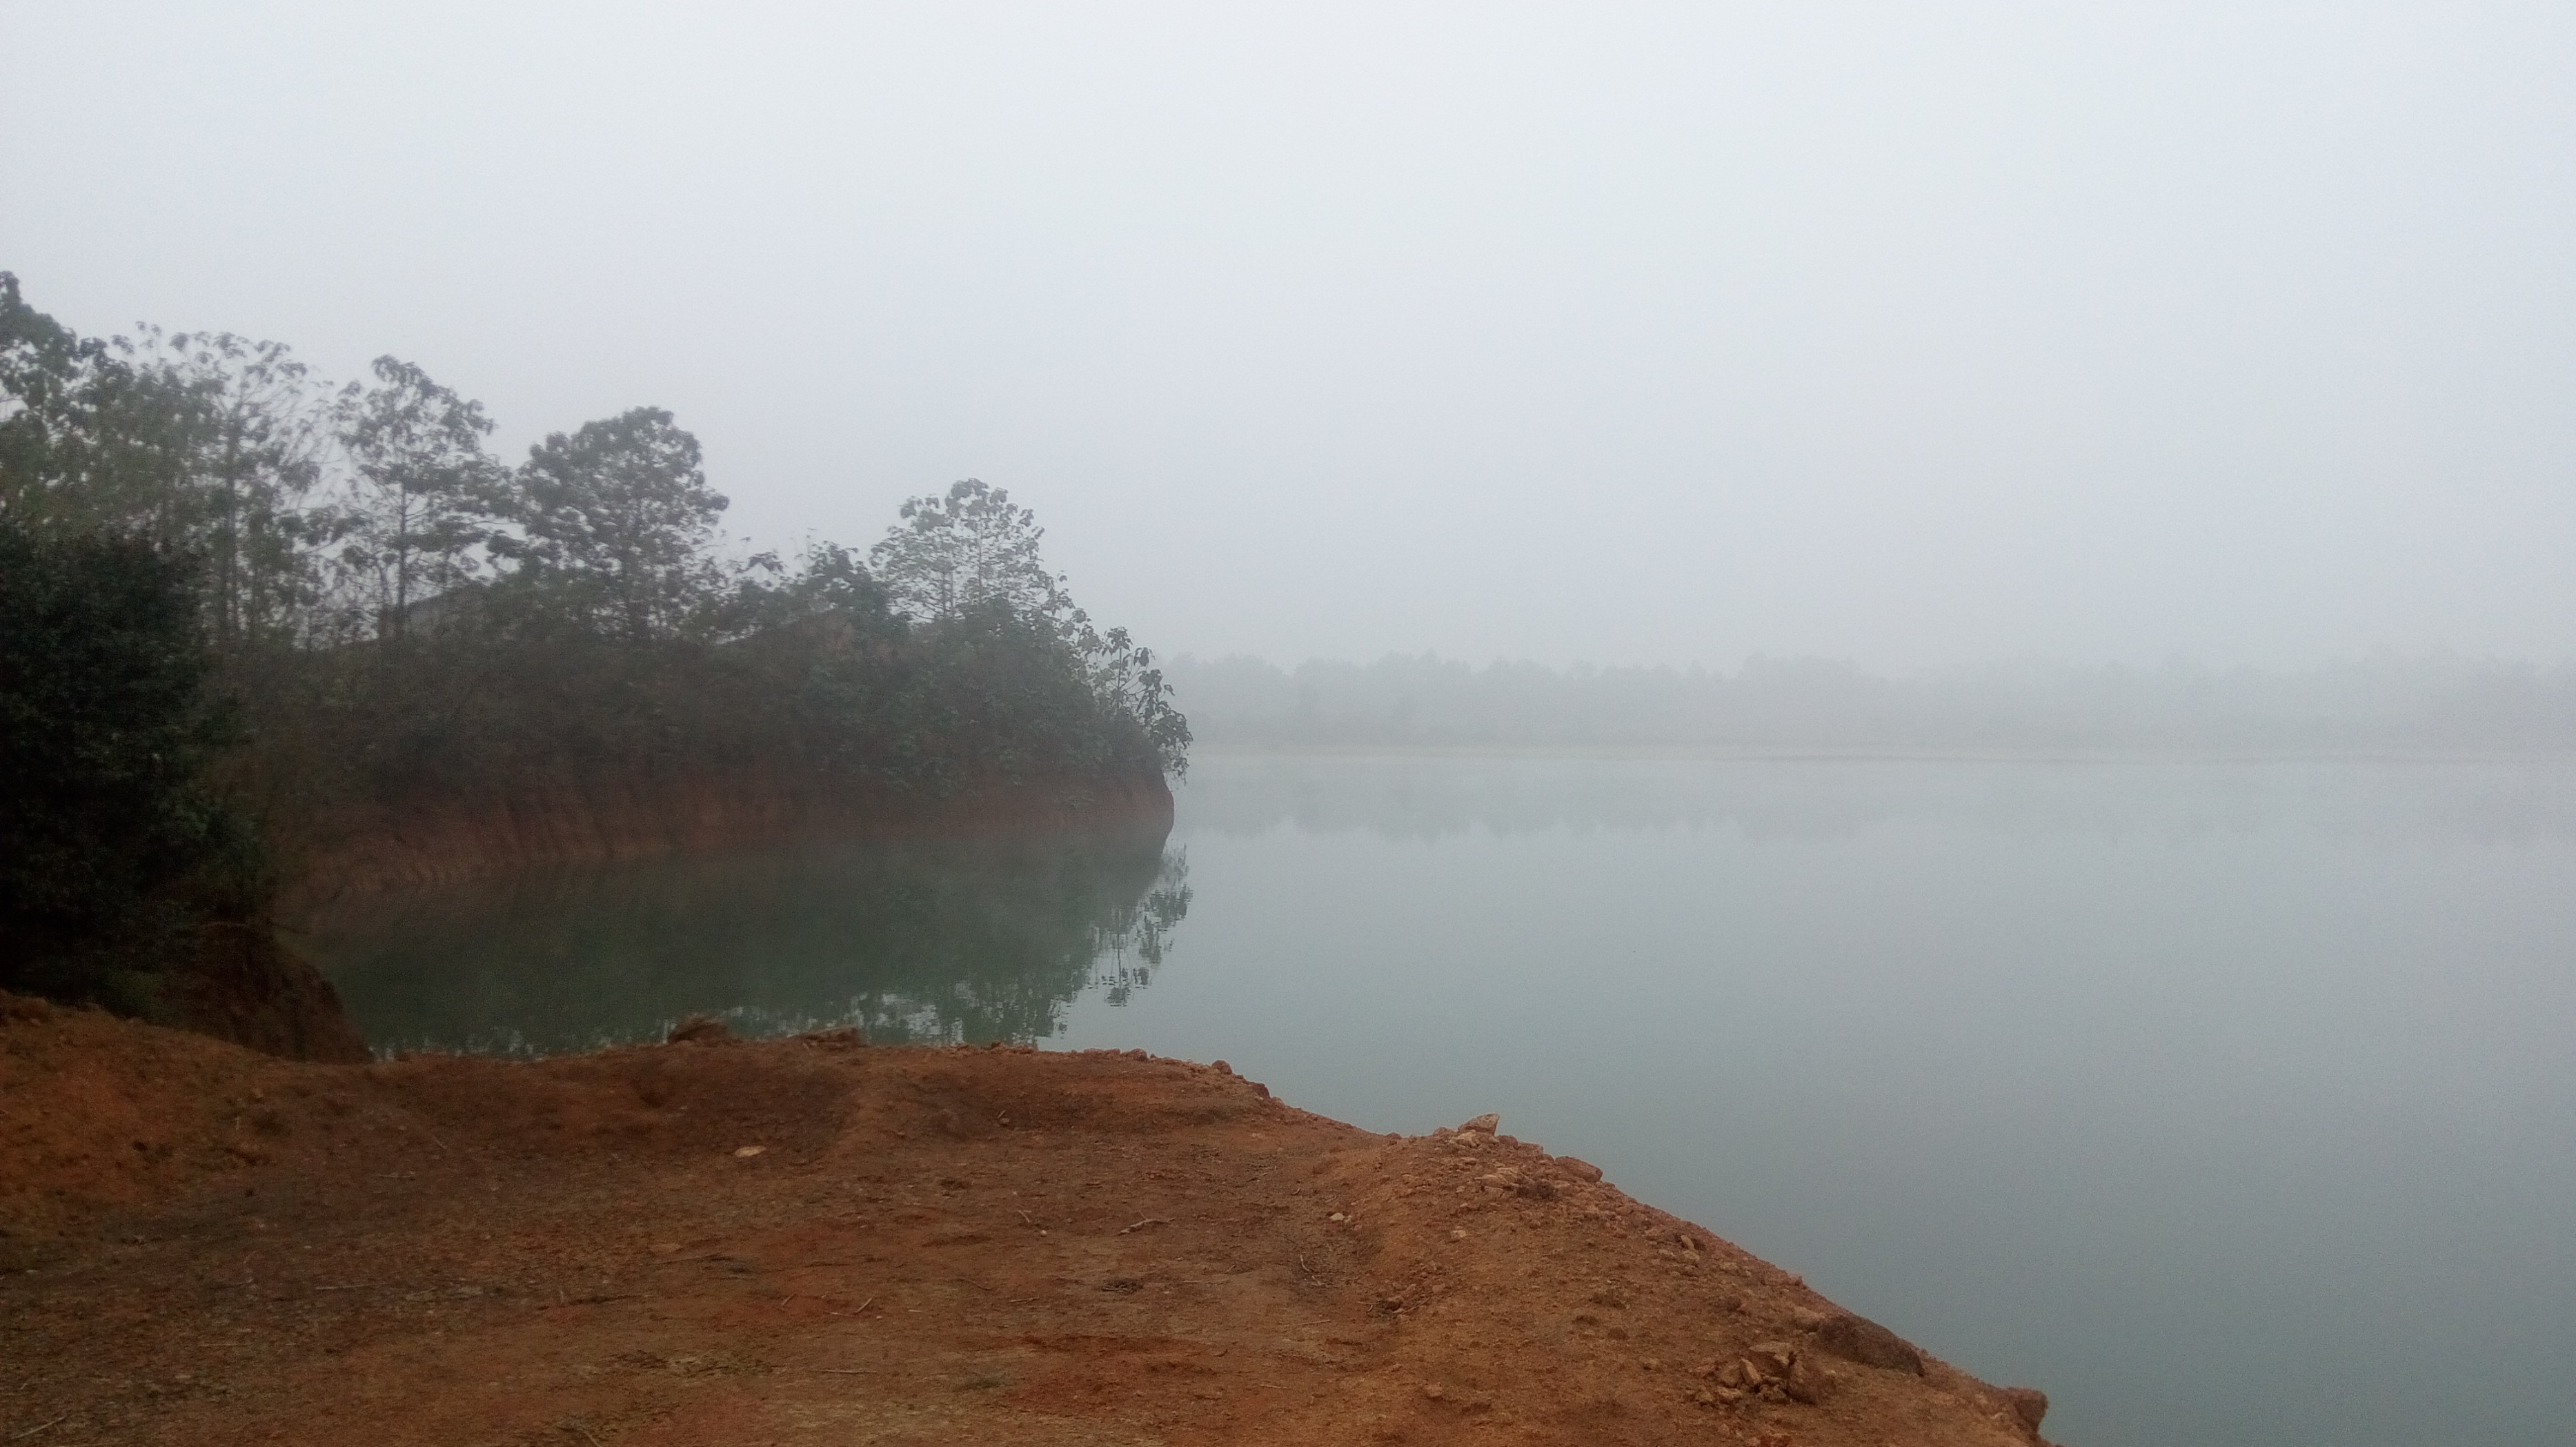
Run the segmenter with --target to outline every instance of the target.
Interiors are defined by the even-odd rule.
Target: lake
[[[746,1032],[858,1020],[879,1040],[1013,1037],[1228,1061],[1298,1105],[1374,1129],[1418,1132],[1498,1109],[1508,1131],[1598,1163],[1628,1192],[1708,1226],[1980,1376],[2050,1392],[2049,1436],[2081,1446],[2569,1442],[2576,1399],[2576,763],[2557,761],[1976,761],[1205,755],[1179,793],[1179,825],[1160,845],[1049,840],[838,847],[553,872],[342,907],[309,941],[377,1046],[545,1052],[650,1037],[688,1011],[724,1011]]]

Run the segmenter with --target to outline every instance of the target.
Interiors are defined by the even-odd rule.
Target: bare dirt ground
[[[1390,1138],[1301,1112],[1220,1067],[1105,1053],[868,1048],[848,1038],[679,1044],[525,1063],[434,1056],[361,1066],[288,1063],[201,1038],[0,997],[0,1442],[431,1444],[922,1443],[1444,1443],[2030,1444],[2042,1402],[1952,1371],[1700,1228],[1628,1199],[1587,1166],[1485,1129]]]

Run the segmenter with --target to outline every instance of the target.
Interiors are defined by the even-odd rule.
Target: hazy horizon
[[[1215,748],[1569,748],[1879,750],[2057,755],[2066,752],[2336,755],[2357,753],[2565,755],[2576,748],[2576,663],[2550,667],[2437,655],[2409,659],[2392,654],[2301,669],[2205,668],[2175,660],[2159,667],[2077,666],[2027,660],[1886,675],[1833,659],[1754,657],[1734,671],[1662,666],[1555,669],[1529,662],[1470,663],[1394,654],[1366,664],[1311,660],[1288,669],[1244,654],[1208,661],[1186,655],[1167,661],[1167,676],[1200,744]]]
[[[1909,667],[1880,667],[1855,657],[1753,648],[1731,659],[1689,658],[1607,662],[1580,654],[1556,663],[1506,651],[1482,656],[1388,649],[1365,655],[1308,655],[1288,660],[1251,651],[1157,653],[1161,662],[1185,666],[1214,666],[1246,661],[1291,673],[1307,667],[1366,668],[1390,662],[1416,662],[1474,670],[1533,668],[1559,674],[1648,671],[1726,675],[1769,664],[1824,664],[1886,679],[1942,678],[2024,668],[2145,674],[2173,672],[2277,675],[2384,666],[2556,671],[2576,667],[2576,657],[2537,657],[2468,652],[2442,644],[2411,652],[2383,644],[2364,652],[2339,653],[2276,663],[2216,663],[2178,651],[2142,661],[2117,658],[2081,658],[2031,653],[1972,655]]]
[[[1035,507],[1079,599],[1166,656],[1365,659],[1398,654],[1727,667],[1750,655],[1838,658],[1890,673],[2010,660],[2292,668],[2376,655],[2576,659],[2576,131],[2576,13],[2506,6],[1807,7],[1108,9],[457,7],[406,14],[297,3],[51,7],[0,0],[0,37],[25,58],[0,104],[0,257],[37,307],[90,334],[151,322],[278,338],[336,378],[391,352],[490,406],[506,458],[545,434],[642,404],[673,408],[756,546],[875,539],[904,498],[976,475]]]

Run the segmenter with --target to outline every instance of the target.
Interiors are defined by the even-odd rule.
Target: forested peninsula
[[[545,436],[514,466],[491,454],[486,410],[409,362],[381,356],[359,381],[329,382],[281,343],[142,326],[134,336],[83,337],[26,303],[16,276],[0,276],[0,988],[193,1027],[283,1054],[348,1058],[362,1050],[319,977],[276,945],[280,915],[333,890],[436,879],[537,860],[628,855],[817,834],[1050,823],[1164,829],[1191,737],[1151,652],[1085,614],[1041,557],[1042,528],[1006,491],[972,479],[906,502],[884,538],[864,550],[816,540],[797,555],[728,553],[700,444],[668,411],[646,405]]]

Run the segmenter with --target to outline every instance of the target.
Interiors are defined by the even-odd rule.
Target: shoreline
[[[208,924],[193,932],[186,957],[158,975],[160,1022],[291,1059],[353,1061],[369,1052],[331,981],[294,945],[328,909],[368,895],[464,883],[519,870],[662,858],[828,840],[964,839],[1048,830],[1104,837],[1169,835],[1175,813],[1172,792],[1158,770],[1150,775],[989,783],[945,799],[902,798],[882,791],[815,787],[759,773],[637,779],[611,776],[563,780],[498,800],[422,801],[341,814],[300,848],[288,883],[263,919],[247,924]]]

